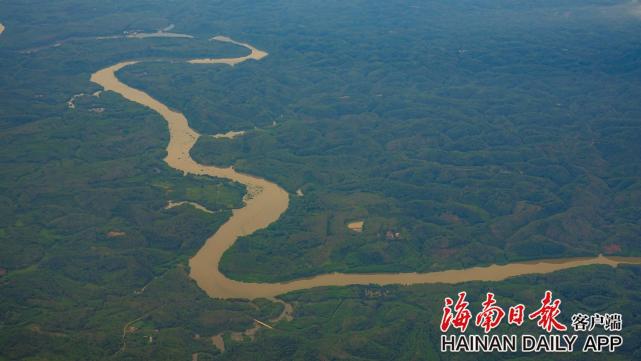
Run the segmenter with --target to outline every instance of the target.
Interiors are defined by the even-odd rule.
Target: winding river
[[[220,272],[219,263],[225,251],[231,247],[238,238],[267,227],[278,219],[288,208],[289,194],[278,185],[261,178],[237,172],[232,167],[224,168],[199,164],[191,158],[190,151],[201,135],[190,127],[187,119],[182,113],[173,110],[144,92],[126,85],[117,78],[118,71],[137,62],[128,60],[98,71],[91,76],[91,81],[132,101],[150,108],[158,113],[167,121],[170,135],[165,162],[171,167],[184,173],[222,178],[241,183],[247,187],[249,195],[245,197],[244,207],[233,211],[231,218],[206,240],[205,244],[190,261],[191,276],[208,295],[215,298],[271,298],[292,291],[323,286],[342,286],[360,284],[388,285],[392,284],[457,283],[472,281],[500,281],[510,277],[528,274],[545,273],[582,266],[600,264],[614,266],[624,263],[641,264],[641,258],[603,257],[546,260],[425,273],[398,273],[354,274],[334,273],[280,283],[248,283],[230,279]],[[247,48],[250,55],[236,58],[213,58],[188,60],[189,64],[225,64],[233,66],[249,60],[260,60],[269,54],[248,44],[237,42],[227,37],[217,36],[213,40],[231,43]]]

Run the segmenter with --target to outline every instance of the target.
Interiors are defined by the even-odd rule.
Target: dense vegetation
[[[326,288],[290,294],[284,298],[296,308],[296,318],[290,323],[279,324],[278,332],[263,332],[256,342],[230,345],[230,352],[222,359],[229,360],[381,360],[528,360],[635,360],[641,358],[641,320],[638,313],[638,298],[641,294],[638,284],[641,280],[638,267],[621,267],[617,269],[606,267],[593,267],[542,276],[523,277],[500,283],[468,283],[455,286],[417,286]],[[474,314],[479,311],[486,292],[495,292],[498,305],[506,307],[521,303],[529,310],[537,309],[547,285],[554,285],[554,295],[562,300],[560,321],[569,325],[571,315],[578,312],[591,314],[595,312],[621,312],[624,316],[623,349],[615,353],[533,354],[509,354],[441,353],[439,349],[439,323],[442,316],[443,297],[456,297],[456,291],[467,290],[469,307]],[[534,321],[526,321],[521,328],[503,324],[492,333],[525,334],[541,334]],[[479,332],[470,327],[468,333]]]
[[[173,62],[149,62],[124,69],[122,79],[185,113],[195,128],[205,134],[248,129],[247,135],[234,140],[201,139],[192,155],[201,162],[229,166],[274,180],[292,193],[290,208],[281,220],[268,229],[241,239],[223,258],[222,270],[234,278],[250,280],[280,280],[327,272],[422,271],[517,260],[595,254],[639,255],[641,228],[641,63],[641,22],[631,5],[609,0],[520,2],[483,0],[450,3],[417,1],[223,1],[32,1],[0,1],[0,21],[7,26],[0,45],[0,360],[29,359],[189,359],[196,352],[199,359],[339,359],[370,360],[455,358],[436,354],[437,323],[443,297],[464,289],[476,296],[491,288],[500,299],[536,304],[543,289],[551,288],[563,298],[565,316],[579,310],[624,313],[625,346],[621,353],[594,358],[631,360],[640,357],[639,267],[594,267],[543,276],[523,277],[499,283],[443,286],[333,288],[299,292],[284,297],[295,305],[295,320],[259,334],[255,343],[231,342],[222,356],[210,342],[211,335],[249,328],[253,318],[268,319],[281,311],[277,303],[211,300],[188,278],[187,260],[241,202],[244,187],[220,180],[181,176],[162,163],[168,133],[160,116],[110,93],[91,96],[98,88],[87,80],[93,71],[126,59],[181,59],[205,56],[238,56],[247,50],[207,40],[211,35],[226,34],[271,53],[266,59],[236,67],[187,65]],[[94,39],[134,30],[153,31],[172,24],[195,39]],[[165,209],[168,200],[197,202],[216,212],[210,215],[188,206]],[[349,232],[347,222],[365,219],[363,233]],[[66,102],[80,92],[75,109]]]
[[[288,35],[267,36],[251,42],[271,53],[265,60],[235,68],[173,65],[149,63],[124,70],[123,79],[185,112],[196,128],[205,133],[259,128],[232,142],[204,138],[192,153],[199,162],[227,165],[277,181],[293,194],[300,187],[306,196],[295,199],[285,217],[271,228],[241,240],[223,259],[222,270],[236,278],[275,281],[331,271],[422,271],[537,258],[607,254],[640,254],[640,156],[641,108],[636,100],[641,92],[639,58],[638,19],[588,6],[578,8],[566,3],[553,8],[506,9],[486,3],[462,12],[425,3],[410,13],[400,4],[380,4],[361,14],[351,5],[336,5],[312,14],[295,8],[296,15],[281,19]],[[360,235],[346,230],[347,221],[365,219],[365,231]]]
[[[187,276],[187,260],[231,213],[231,209],[239,207],[245,190],[243,186],[209,178],[185,177],[167,167],[163,161],[168,134],[162,118],[111,93],[92,96],[97,87],[88,82],[90,73],[115,61],[136,57],[202,56],[217,52],[233,55],[242,54],[238,48],[208,42],[206,38],[187,44],[174,39],[136,40],[77,40],[58,47],[27,54],[20,51],[41,46],[52,33],[46,32],[35,39],[11,26],[18,16],[6,21],[7,31],[0,38],[0,129],[1,165],[0,194],[0,359],[73,359],[80,360],[114,358],[131,359],[188,359],[194,350],[218,354],[209,337],[225,330],[244,330],[253,324],[253,318],[268,319],[279,313],[281,307],[270,302],[222,301],[209,299]],[[168,200],[197,202],[216,212],[208,214],[187,206],[165,209]],[[67,101],[80,92],[86,95],[75,98],[75,108],[69,108]],[[124,326],[129,324],[128,334],[123,341]],[[121,28],[105,29],[116,35]],[[16,37],[16,42],[22,48],[11,48]]]

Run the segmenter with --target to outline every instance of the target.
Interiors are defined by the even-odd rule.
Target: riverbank
[[[130,87],[119,80],[116,75],[118,71],[137,62],[128,60],[98,71],[90,79],[104,88],[115,92],[127,99],[150,108],[158,113],[167,121],[170,135],[165,161],[169,166],[186,174],[204,175],[227,179],[245,185],[249,192],[244,207],[234,210],[232,217],[207,239],[204,245],[190,261],[190,277],[212,298],[271,298],[293,291],[318,287],[375,284],[380,285],[401,284],[405,285],[431,283],[445,283],[452,284],[471,281],[499,281],[519,275],[553,272],[576,267],[600,264],[614,266],[624,263],[641,264],[641,258],[610,258],[601,256],[590,258],[578,258],[547,260],[434,272],[422,273],[358,274],[332,273],[287,282],[269,283],[256,283],[242,282],[230,279],[220,272],[219,265],[221,257],[235,242],[239,237],[249,235],[272,224],[288,209],[289,194],[275,183],[250,175],[237,172],[232,167],[224,168],[199,164],[191,158],[190,151],[201,135],[190,127],[187,118],[181,113],[173,110],[144,92]],[[189,64],[224,64],[233,66],[249,60],[260,60],[269,54],[250,45],[235,41],[227,37],[217,36],[213,40],[232,43],[246,48],[250,51],[249,55],[236,58],[213,58],[188,60]]]

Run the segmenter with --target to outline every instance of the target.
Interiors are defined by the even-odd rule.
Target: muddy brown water
[[[173,110],[144,92],[124,84],[117,78],[116,73],[125,67],[136,64],[136,60],[119,63],[98,71],[91,76],[91,81],[132,101],[150,108],[158,113],[167,121],[170,135],[165,161],[169,166],[187,174],[204,175],[226,179],[244,184],[251,196],[244,198],[244,207],[234,210],[232,217],[207,239],[203,246],[190,261],[191,276],[208,295],[215,298],[270,298],[293,291],[324,286],[338,286],[375,284],[379,285],[441,283],[452,284],[470,281],[500,281],[515,276],[546,273],[582,266],[600,264],[614,266],[624,263],[641,264],[641,258],[604,257],[559,259],[517,263],[424,273],[389,273],[355,274],[333,273],[285,282],[267,283],[242,282],[230,279],[220,272],[219,265],[222,256],[235,242],[240,237],[249,235],[272,224],[288,209],[289,194],[276,184],[261,178],[235,171],[232,167],[224,168],[199,164],[191,158],[190,151],[201,135],[190,127],[187,119],[182,113]],[[236,58],[213,58],[188,60],[189,64],[225,64],[233,66],[249,60],[260,60],[269,54],[244,43],[237,42],[227,37],[218,36],[212,39],[231,43],[248,48],[250,55]]]

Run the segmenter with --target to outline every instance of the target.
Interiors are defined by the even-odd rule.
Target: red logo
[[[477,314],[476,319],[476,326],[480,326],[484,328],[485,333],[487,333],[498,326],[505,315],[505,311],[500,307],[495,305],[496,301],[493,293],[487,293],[486,297],[486,301],[482,302],[483,307],[482,311]]]
[[[443,308],[443,316],[441,322],[440,328],[442,332],[446,332],[450,326],[457,328],[462,332],[465,332],[472,316],[470,311],[466,308],[469,306],[469,302],[465,301],[466,293],[465,291],[458,293],[458,299],[454,307],[455,313],[453,318],[451,307],[454,301],[449,297],[445,298],[445,305]]]
[[[522,303],[517,305],[509,308],[508,317],[508,324],[513,324],[519,326],[523,325],[524,319],[524,313],[525,307]]]
[[[525,318],[525,307],[522,303],[509,307],[507,314],[497,303],[494,293],[487,292],[485,301],[482,302],[482,308],[480,312],[476,314],[475,321],[475,325],[482,328],[486,334],[487,333],[499,326],[503,319],[507,315],[507,322],[511,325],[521,326],[524,322]],[[446,297],[444,300],[443,315],[441,321],[440,328],[442,332],[447,332],[451,326],[463,332],[466,331],[473,314],[468,309],[469,304],[466,300],[467,293],[464,291],[458,293],[458,298],[455,304],[452,298]],[[542,306],[528,315],[529,320],[537,320],[537,325],[548,332],[552,332],[553,329],[557,331],[567,331],[567,326],[557,320],[561,312],[560,308],[561,300],[552,298],[552,292],[548,290],[540,302]],[[577,324],[580,322],[577,317]]]
[[[553,328],[558,331],[566,331],[567,327],[555,319],[561,313],[560,308],[561,300],[559,299],[552,300],[552,292],[548,290],[545,292],[545,296],[541,301],[541,307],[527,316],[531,320],[538,318],[537,325],[549,332],[551,332]]]

